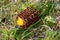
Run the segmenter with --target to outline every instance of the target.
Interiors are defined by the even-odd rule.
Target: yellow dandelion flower
[[[18,17],[17,22],[16,24],[20,26],[23,26],[24,24],[24,20],[22,18]]]

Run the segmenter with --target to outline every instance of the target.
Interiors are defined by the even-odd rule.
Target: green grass
[[[19,1],[13,3],[13,2],[10,2],[10,1],[5,0],[5,1],[4,0],[0,0],[0,2],[1,4],[0,4],[0,34],[1,36],[0,36],[0,40],[28,40],[28,39],[31,39],[32,40],[32,39],[35,39],[35,35],[37,39],[36,40],[60,40],[60,29],[57,30],[54,30],[55,26],[57,25],[55,23],[56,22],[54,16],[52,14],[54,14],[54,12],[57,13],[57,10],[56,9],[54,9],[54,3],[51,0],[46,0],[45,2],[41,2],[39,1],[38,3],[35,3],[35,4],[30,3],[29,1],[26,1],[26,2],[23,1],[22,0],[19,0]],[[31,6],[35,8],[38,11],[39,11],[39,13],[38,16],[40,17],[40,20],[33,24],[34,24],[28,27],[28,29],[20,29],[15,27],[17,27],[15,23],[15,18],[17,14],[24,10],[24,9]],[[4,19],[4,21],[2,21]],[[4,2],[3,1],[4,1]],[[6,2],[6,3],[5,3]],[[57,14],[56,14],[57,15]],[[59,14],[58,14],[59,15]],[[4,18],[5,18],[5,19]],[[43,36],[43,37],[42,37]]]

